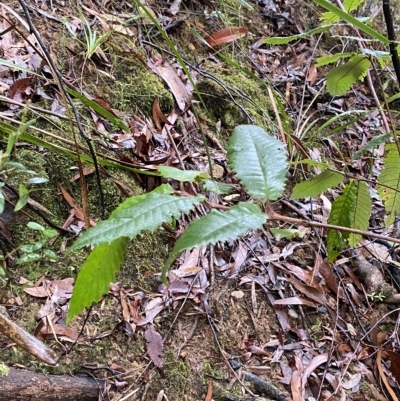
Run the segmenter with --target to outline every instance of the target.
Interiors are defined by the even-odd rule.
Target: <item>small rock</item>
[[[233,291],[231,294],[232,297],[236,299],[242,299],[244,297],[244,293],[241,291]]]

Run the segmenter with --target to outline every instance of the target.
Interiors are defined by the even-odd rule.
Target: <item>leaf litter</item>
[[[35,333],[41,339],[56,337],[59,342],[79,342],[81,346],[90,346],[88,341],[115,335],[120,328],[130,339],[141,332],[148,358],[161,373],[167,369],[165,352],[185,343],[186,351],[178,355],[185,363],[200,360],[220,366],[219,372],[229,379],[234,375],[225,363],[240,354],[240,379],[251,382],[254,392],[279,400],[291,393],[292,400],[303,400],[309,397],[328,399],[372,399],[360,386],[364,381],[376,397],[377,378],[374,374],[374,352],[368,337],[368,330],[375,330],[382,321],[385,314],[378,315],[372,327],[368,326],[370,313],[377,301],[366,297],[375,287],[354,274],[361,262],[371,278],[377,279],[374,268],[362,261],[355,267],[337,262],[334,269],[321,255],[321,243],[307,231],[303,239],[273,239],[260,231],[259,236],[252,234],[240,240],[217,244],[214,249],[204,248],[184,252],[176,267],[168,272],[168,285],[160,284],[154,292],[142,291],[116,283],[111,284],[109,293],[99,304],[104,305],[111,298],[118,301],[119,309],[114,307],[118,320],[113,329],[90,336],[65,326],[65,316],[72,288],[72,279],[56,280],[40,279],[36,286],[24,288],[31,297],[46,298],[45,303],[36,315],[38,323]],[[202,171],[209,169],[200,138],[200,129],[211,130],[205,120],[198,121],[189,108],[193,101],[193,88],[175,60],[163,56],[141,57],[151,70],[165,82],[175,99],[178,109],[162,110],[158,98],[153,99],[153,118],[115,111],[102,96],[93,97],[94,101],[129,127],[130,133],[112,129],[108,118],[93,109],[90,114],[96,129],[94,133],[102,147],[102,154],[130,167],[156,171],[159,164]],[[274,83],[291,89],[287,101],[292,110],[300,112],[298,100],[301,87],[295,83],[303,77],[314,90],[318,85],[318,68],[305,68],[313,49],[300,41],[291,48],[276,46],[266,48],[262,38],[253,43],[250,57],[257,62],[260,73],[269,75]],[[1,84],[9,98],[24,104],[35,96],[47,93],[56,100],[57,95],[48,90],[49,82],[44,78],[38,86],[30,87],[33,77],[23,69],[20,73],[3,64],[1,71]],[[303,22],[296,17],[301,9],[282,1],[280,5],[262,1],[267,22],[265,36],[276,36],[277,31],[304,31]],[[37,54],[28,42],[8,30],[0,41],[4,59],[26,69],[38,70],[41,63]],[[137,34],[133,28],[128,28],[123,15],[119,17],[102,9],[84,7],[85,12],[99,19],[102,30],[114,30],[134,38]],[[395,368],[399,357],[388,342],[372,344],[382,348],[381,359],[391,361],[390,367],[380,363],[379,378],[389,380],[390,386],[395,387],[399,374]],[[82,30],[80,19],[70,14],[64,19],[65,8],[43,11],[33,4],[33,8],[41,15],[63,25],[73,34]],[[335,99],[328,105],[317,97],[316,108],[327,113],[335,113],[348,105],[361,107],[369,102],[365,96],[350,95],[348,99]],[[209,43],[213,46],[239,41],[249,31],[240,27],[209,31]],[[79,203],[60,185],[62,195],[71,209],[67,227],[74,225],[76,234],[83,228],[83,213]],[[218,139],[210,136],[212,162],[223,167],[222,177],[227,183],[238,184],[226,168],[226,157]],[[363,257],[379,263],[393,262],[387,246],[367,242],[362,249]],[[357,131],[347,130],[351,139],[342,143],[351,148],[361,136],[364,145],[371,125],[380,125],[378,117],[369,116]],[[316,197],[301,205],[307,214],[310,209],[323,221],[331,200],[325,197]],[[177,324],[168,328],[169,337],[163,338],[159,331],[164,329],[160,317],[163,313],[177,315]],[[217,378],[206,379],[207,398],[211,398],[219,384]],[[210,343],[225,341],[220,355],[205,345],[204,337]],[[8,9],[2,8],[1,31],[10,28]],[[235,202],[234,198],[213,198],[213,203],[228,207]],[[192,193],[194,188],[170,179],[172,185],[184,192]],[[136,175],[148,190],[157,184],[144,175]],[[169,5],[171,15],[177,15],[183,6],[178,0]],[[188,327],[192,316],[202,320],[202,324],[191,332]],[[336,158],[339,154],[333,140],[327,139],[326,146]],[[353,167],[362,172],[366,162],[362,156]],[[4,114],[15,114],[20,107],[10,104]],[[100,57],[97,61],[106,74],[107,59]],[[151,383],[151,374],[143,368],[143,376]],[[295,132],[298,139],[294,146],[301,146],[301,132]],[[178,235],[187,222],[181,220],[178,224]],[[177,130],[182,119],[186,131]],[[240,288],[243,296],[230,296]],[[312,149],[310,157],[318,153],[318,149]],[[261,378],[267,374],[272,384]],[[165,391],[160,389],[158,396],[162,399]],[[347,307],[357,307],[349,314]],[[189,71],[197,79],[195,69]],[[136,14],[124,14],[136,19]],[[364,92],[360,85],[357,94]],[[211,277],[215,283],[210,289]]]

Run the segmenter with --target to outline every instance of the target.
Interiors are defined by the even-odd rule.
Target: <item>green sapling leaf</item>
[[[321,174],[308,180],[301,182],[295,185],[291,198],[292,200],[297,199],[311,197],[320,195],[328,189],[334,187],[344,180],[341,174],[334,172],[330,170],[324,170]]]
[[[179,254],[186,250],[203,246],[214,244],[219,241],[226,241],[230,239],[235,239],[240,236],[245,235],[248,231],[253,230],[260,229],[266,221],[267,217],[260,209],[257,205],[250,203],[240,203],[234,206],[228,211],[224,212],[212,210],[210,214],[204,216],[198,220],[191,222],[189,226],[177,241],[162,271],[162,280],[165,281],[167,270]]]
[[[107,242],[111,242],[118,238],[125,237],[132,238],[139,234],[144,230],[153,231],[164,223],[169,223],[174,219],[178,219],[182,213],[187,213],[194,208],[194,206],[204,200],[204,196],[188,197],[169,195],[172,189],[169,185],[165,185],[149,193],[129,198],[122,203],[111,215],[109,219],[102,221],[82,234],[69,249],[70,251],[90,245],[97,245]]]
[[[158,170],[162,177],[171,178],[178,181],[186,182],[190,182],[201,181],[207,178],[207,174],[201,171],[183,170],[176,168],[168,166],[158,166]]]
[[[329,224],[351,228],[352,224],[354,210],[356,206],[356,186],[353,180],[345,188],[342,195],[340,196],[333,202],[331,212],[328,221]],[[346,245],[346,241],[349,237],[349,232],[342,232],[338,230],[330,229],[329,228],[327,236],[327,242],[328,258],[330,262],[334,261]]]
[[[115,280],[115,275],[119,270],[124,258],[127,238],[117,238],[109,244],[105,243],[95,247],[86,260],[79,273],[75,284],[73,293],[67,318],[67,323],[77,314],[82,311],[87,307],[91,306],[93,302],[97,302],[103,294],[107,293],[109,288],[109,284]]]
[[[248,193],[254,198],[262,201],[278,199],[284,190],[287,170],[286,152],[284,144],[268,134],[260,127],[253,125],[240,125],[234,129],[228,144],[228,163]]]
[[[332,69],[326,76],[327,82],[327,89],[331,95],[341,95],[345,94],[356,81],[364,78],[366,75],[371,63],[369,59],[364,56],[359,55],[354,57],[348,62]]]

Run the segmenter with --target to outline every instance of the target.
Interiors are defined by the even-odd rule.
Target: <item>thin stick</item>
[[[384,240],[395,243],[400,244],[400,239],[398,238],[390,237],[378,234],[372,232],[355,229],[336,225],[327,224],[306,220],[289,217],[281,215],[271,210],[267,213],[269,220],[278,220],[285,221],[310,227],[314,227],[330,229],[346,232],[358,234],[365,236]]]

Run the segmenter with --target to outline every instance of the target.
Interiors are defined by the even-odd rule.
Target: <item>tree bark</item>
[[[96,380],[90,377],[82,376],[63,376],[39,374],[28,371],[19,370],[11,368],[7,376],[0,377],[0,401],[32,401],[36,400],[47,401],[97,401],[99,398],[99,394],[104,388],[105,384],[105,380]]]

